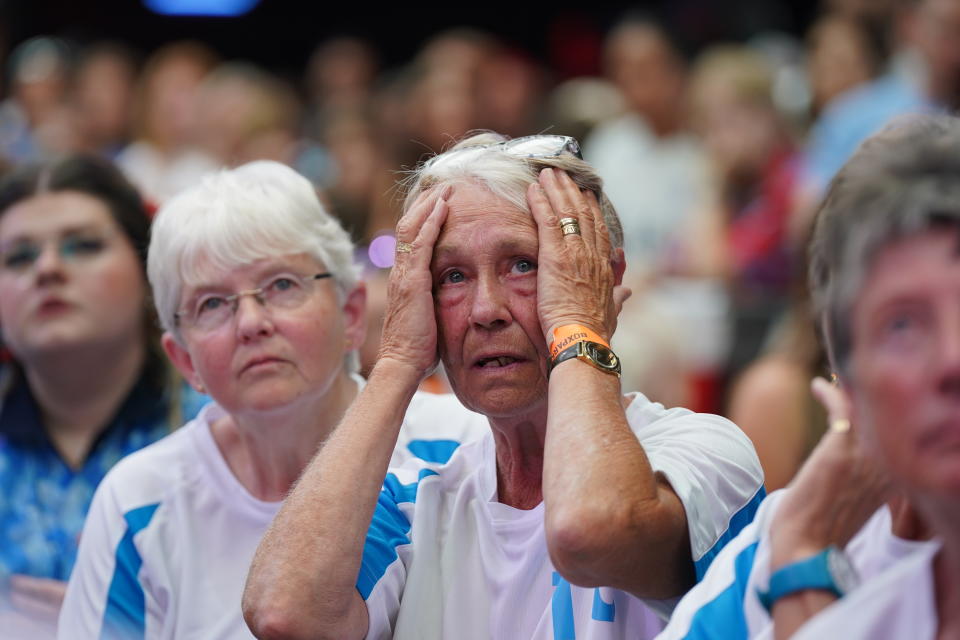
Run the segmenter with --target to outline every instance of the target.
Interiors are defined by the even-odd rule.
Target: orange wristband
[[[553,332],[553,338],[549,348],[551,361],[562,351],[568,347],[578,342],[585,341],[595,342],[609,348],[609,343],[604,339],[590,329],[581,325],[571,324],[557,327]]]

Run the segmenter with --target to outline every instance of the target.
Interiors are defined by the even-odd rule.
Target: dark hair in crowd
[[[0,218],[11,207],[20,201],[45,193],[72,191],[79,192],[95,198],[103,203],[136,250],[145,271],[146,255],[149,239],[150,219],[144,203],[139,193],[111,163],[98,157],[86,155],[72,155],[47,162],[25,166],[14,170],[0,181]]]

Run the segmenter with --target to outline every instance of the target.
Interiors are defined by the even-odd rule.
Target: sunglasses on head
[[[554,135],[531,135],[498,142],[458,148],[435,156],[425,163],[424,169],[428,169],[451,158],[464,153],[495,149],[514,157],[523,158],[551,158],[560,156],[566,153],[582,159],[580,146],[576,139],[570,136]]]

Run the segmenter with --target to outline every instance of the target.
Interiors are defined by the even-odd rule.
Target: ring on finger
[[[849,432],[851,428],[851,422],[847,419],[837,419],[832,421],[830,425],[830,431],[838,433],[845,433]]]
[[[401,241],[397,241],[396,246],[396,253],[409,253],[413,251],[413,244]]]
[[[559,221],[563,237],[571,234],[580,235],[581,233],[579,223],[576,218],[568,217],[562,218]]]

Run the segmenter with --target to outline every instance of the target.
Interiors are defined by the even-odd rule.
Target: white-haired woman
[[[618,361],[608,347],[616,322],[615,288],[624,270],[619,223],[594,169],[580,159],[576,140],[561,136],[537,136],[512,140],[481,133],[428,162],[417,172],[397,234],[398,243],[380,357],[363,392],[287,500],[252,564],[243,606],[247,619],[259,637],[350,638],[650,638],[663,626],[662,618],[730,536],[748,519],[763,493],[759,461],[745,436],[723,418],[665,409],[637,393],[621,393]],[[458,400],[488,417],[489,434],[459,449],[445,465],[413,464],[395,469],[382,482],[409,398],[440,355]]]
[[[59,625],[61,638],[235,638],[249,635],[240,616],[240,593],[254,548],[301,471],[333,429],[364,383],[356,374],[356,353],[364,334],[364,293],[347,233],[322,208],[310,183],[291,169],[274,162],[257,162],[210,177],[165,205],[154,222],[147,268],[164,333],[163,344],[171,360],[195,388],[205,391],[215,400],[176,434],[121,462],[102,484],[93,501]],[[418,426],[396,451],[398,460],[410,455],[408,446],[440,456],[470,430],[471,417],[454,402],[420,396],[410,412]],[[412,437],[443,434],[442,442],[410,442]]]

